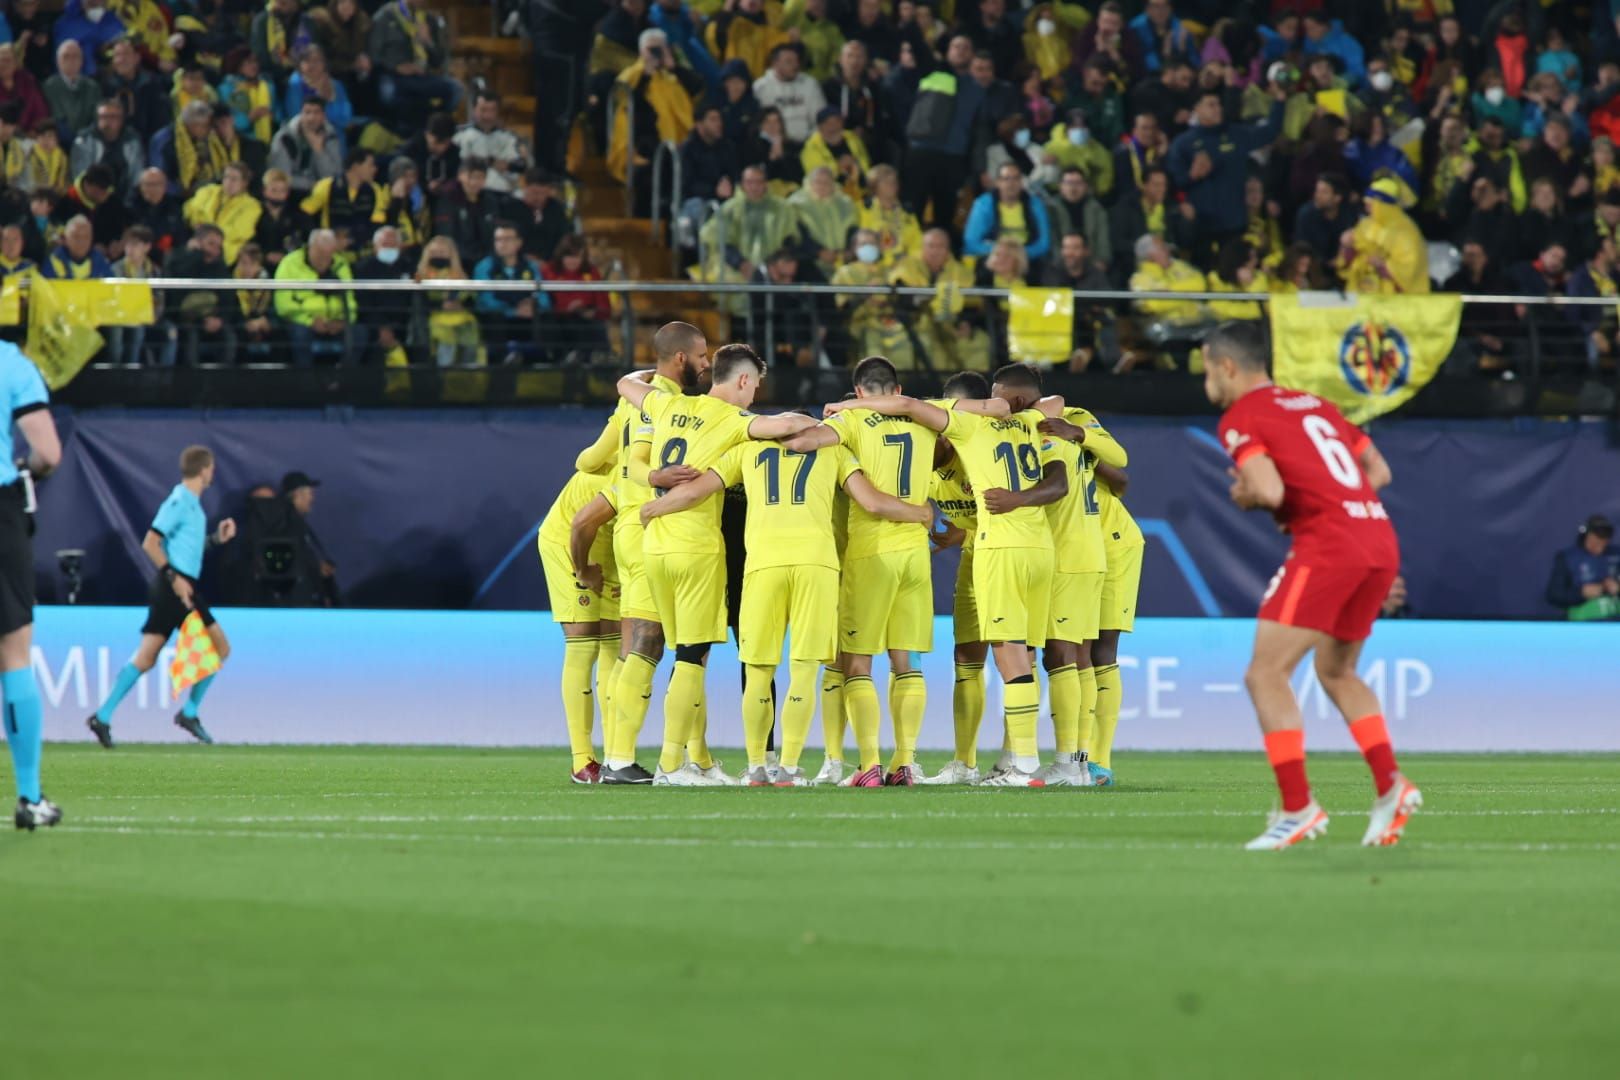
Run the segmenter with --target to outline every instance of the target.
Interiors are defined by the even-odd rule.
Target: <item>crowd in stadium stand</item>
[[[999,0],[616,0],[597,28],[587,92],[610,162],[647,194],[658,142],[678,143],[683,185],[678,234],[707,280],[798,280],[1060,284],[1083,288],[1264,293],[1317,287],[1406,294],[1441,289],[1490,294],[1616,295],[1614,232],[1620,225],[1620,3],[1467,2],[1463,0],[1039,2]],[[1532,328],[1543,352],[1608,368],[1618,352],[1613,310],[1469,306],[1455,365],[1509,370],[1523,357]],[[1261,318],[1258,303],[1146,300],[1117,325],[1104,305],[1087,306],[1075,322],[1076,367],[1100,347],[1132,364],[1153,346],[1219,318]],[[982,354],[972,314],[944,304],[922,333]],[[895,332],[895,314],[870,302],[852,305],[846,331],[876,347]]]
[[[214,279],[588,279],[594,277],[563,196],[562,177],[534,168],[528,139],[504,127],[495,95],[449,78],[446,21],[423,0],[238,3],[140,0],[70,0],[59,13],[42,11],[39,0],[11,0],[0,33],[0,274],[72,279],[163,276]],[[447,362],[496,352],[496,358],[541,359],[606,342],[603,305],[596,294],[433,293],[415,305],[400,294],[199,290],[161,293],[155,326],[104,328],[106,362],[121,363],[406,360],[405,349]]]

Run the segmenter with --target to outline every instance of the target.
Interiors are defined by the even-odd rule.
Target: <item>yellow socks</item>
[[[561,679],[561,689],[564,713],[572,754],[572,771],[583,769],[593,756],[592,731],[594,712],[592,697],[592,670],[597,658],[598,640],[594,637],[567,637],[565,641],[565,649]]]
[[[955,681],[953,689],[953,713],[955,758],[970,767],[976,767],[976,745],[985,705],[986,692],[983,663],[956,663],[955,668]]]
[[[1081,684],[1075,665],[1070,664],[1048,671],[1048,689],[1056,742],[1056,750],[1061,759],[1066,760],[1066,755],[1073,755],[1078,748],[1079,731],[1081,724]]]
[[[817,675],[820,669],[819,662],[794,660],[790,666],[790,680],[786,702],[782,709],[783,736],[780,760],[782,766],[792,768],[798,766],[814,713]],[[840,712],[842,712],[842,703],[840,694]]]
[[[690,760],[701,769],[709,769],[714,763],[706,740],[707,716],[706,687],[700,682],[698,689],[697,711],[688,735],[686,753]]]
[[[869,675],[846,677],[843,698],[850,724],[854,728],[860,763],[860,769],[864,771],[880,764],[879,738],[880,716],[878,700],[873,679]]]
[[[633,651],[623,660],[614,689],[615,722],[610,729],[612,742],[606,754],[606,764],[614,768],[621,768],[635,762],[637,740],[643,726],[649,705],[657,661]]]
[[[921,671],[910,671],[894,676],[891,697],[891,715],[895,731],[896,745],[890,768],[891,770],[915,764],[916,747],[926,705],[926,685]]]
[[[612,709],[613,686],[617,676],[619,664],[620,636],[613,634],[599,637],[596,661],[596,705],[602,720],[604,756],[608,747],[614,716]]]
[[[702,665],[678,661],[674,665],[664,704],[665,722],[662,750],[658,765],[666,772],[673,772],[682,766],[684,754],[702,708],[705,670]]]
[[[750,769],[766,765],[766,744],[774,722],[774,704],[771,691],[771,683],[775,670],[773,666],[748,664],[746,668],[746,679],[742,704],[742,716],[748,764]]]
[[[1030,773],[1039,767],[1036,733],[1040,699],[1039,686],[1032,675],[1020,677],[1004,685],[1005,713],[1009,739],[1020,770]]]
[[[847,719],[844,703],[845,678],[842,672],[829,667],[824,674],[821,689],[821,708],[825,753],[828,758],[840,761],[844,758],[843,750]],[[786,745],[786,715],[784,711],[784,750]]]
[[[1103,768],[1111,768],[1111,751],[1119,719],[1121,704],[1121,688],[1118,663],[1095,668],[1096,693],[1095,722],[1090,759]]]
[[[1077,744],[1077,749],[1089,754],[1094,737],[1095,725],[1095,713],[1097,702],[1097,685],[1094,668],[1088,667],[1078,671],[1080,696],[1079,725]]]

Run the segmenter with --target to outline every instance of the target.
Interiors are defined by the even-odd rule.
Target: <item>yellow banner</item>
[[[1010,356],[1014,361],[1046,365],[1066,364],[1072,351],[1073,333],[1073,293],[1066,289],[1015,287],[1009,291],[1008,343]]]
[[[40,370],[52,391],[66,385],[102,347],[103,339],[96,326],[148,325],[154,318],[151,288],[145,285],[114,284],[93,280],[51,280],[36,275],[30,280],[28,292],[29,324],[26,352]]]
[[[1335,403],[1352,423],[1361,423],[1400,407],[1432,379],[1454,347],[1460,322],[1462,301],[1455,293],[1408,296],[1370,294],[1343,296],[1333,293],[1276,294],[1270,303],[1275,382],[1288,388],[1302,390]]]

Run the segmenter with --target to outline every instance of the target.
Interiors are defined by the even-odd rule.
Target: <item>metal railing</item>
[[[680,212],[683,192],[683,167],[678,148],[672,140],[663,140],[659,145],[651,162],[651,237],[654,243],[661,243],[670,250],[671,272],[678,271],[679,254],[671,240],[670,227]],[[667,218],[664,214],[663,185],[664,168],[662,164],[665,160],[670,161],[671,188]]]

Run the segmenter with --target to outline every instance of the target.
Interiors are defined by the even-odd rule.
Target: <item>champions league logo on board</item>
[[[1398,328],[1371,319],[1350,325],[1340,341],[1338,358],[1342,373],[1350,387],[1359,394],[1371,396],[1387,396],[1406,386],[1411,372],[1411,351],[1408,341]]]

